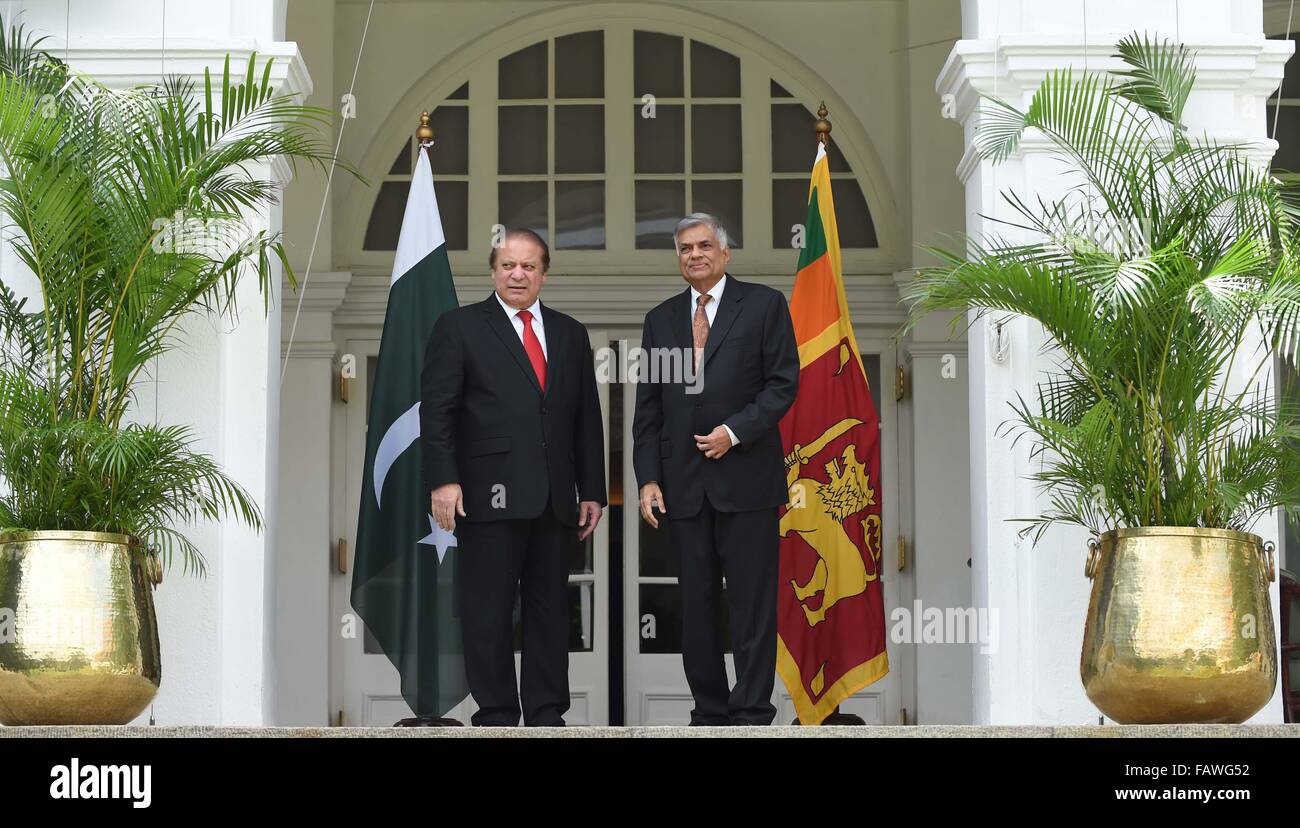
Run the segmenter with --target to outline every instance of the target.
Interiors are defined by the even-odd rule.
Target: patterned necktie
[[[544,390],[546,386],[546,359],[540,341],[532,327],[531,322],[533,317],[530,311],[522,310],[517,314],[523,323],[523,340],[524,348],[536,374],[540,387]]]
[[[697,300],[697,308],[693,320],[694,369],[698,371],[700,363],[710,329],[706,306],[713,297],[708,294],[703,294]]]

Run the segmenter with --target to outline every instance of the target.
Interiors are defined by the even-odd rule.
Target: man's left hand
[[[719,425],[706,436],[694,435],[697,447],[708,459],[720,459],[732,446],[731,438],[725,426]]]
[[[594,532],[602,514],[602,507],[597,501],[581,501],[579,505],[579,541],[584,541]]]

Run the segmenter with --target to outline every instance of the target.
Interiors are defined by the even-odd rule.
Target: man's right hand
[[[441,528],[448,531],[453,531],[455,527],[455,515],[465,517],[461,486],[457,483],[448,483],[432,491],[431,498],[431,512],[434,519]]]
[[[659,528],[659,523],[652,511],[652,507],[657,507],[663,514],[667,513],[661,490],[657,482],[649,482],[642,486],[639,495],[641,516],[654,528]]]

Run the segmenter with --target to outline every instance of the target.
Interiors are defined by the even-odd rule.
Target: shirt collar
[[[719,306],[721,299],[727,280],[727,274],[724,274],[717,283],[707,292],[712,298],[711,305],[715,307]],[[691,306],[692,310],[698,306],[698,300],[701,294],[694,286],[690,286],[691,300]]]
[[[510,306],[505,303],[498,294],[494,290],[493,295],[506,313],[508,318],[513,322],[514,318],[520,313],[521,309],[517,309]],[[540,298],[536,298],[530,307],[522,310],[527,310],[531,313],[533,321],[540,325],[542,322]]]

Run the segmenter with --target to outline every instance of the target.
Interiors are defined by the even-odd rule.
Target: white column
[[[900,345],[900,358],[907,374],[907,393],[899,408],[900,426],[910,437],[903,445],[911,461],[899,482],[911,490],[912,522],[907,526],[909,560],[902,583],[911,592],[899,602],[914,614],[917,606],[948,612],[972,608],[970,552],[970,483],[968,453],[966,339],[959,325],[954,333],[944,317],[924,319]],[[954,121],[955,108],[932,95],[934,78],[944,64],[950,41],[961,32],[959,0],[912,0],[907,5],[907,43],[916,44],[907,50],[910,151],[910,222],[914,268],[936,263],[922,247],[948,244],[964,227],[966,213],[960,201],[952,198],[952,170],[961,158],[964,145],[962,127]],[[953,642],[928,644],[921,641],[914,645],[915,710],[912,720],[919,724],[969,724],[972,720],[973,646]],[[913,276],[910,272],[894,274],[901,291]]]
[[[980,215],[1010,217],[998,192],[1013,188],[1031,202],[1038,192],[1051,199],[1066,186],[1059,163],[1046,155],[1044,143],[1029,136],[1017,156],[996,167],[975,157],[971,143],[982,92],[1024,106],[1047,72],[1065,66],[1094,69],[1116,66],[1114,43],[1133,30],[1183,42],[1197,51],[1198,81],[1186,111],[1191,130],[1223,140],[1254,140],[1253,155],[1265,163],[1277,146],[1266,138],[1265,99],[1280,80],[1291,43],[1264,39],[1260,0],[1155,0],[1138,4],[1121,0],[963,0],[963,37],[954,47],[935,85],[940,95],[953,94],[968,146],[957,171],[966,188],[967,231],[976,236],[993,228]],[[1079,724],[1097,722],[1098,713],[1083,693],[1077,669],[1090,583],[1082,575],[1086,538],[1084,530],[1053,528],[1036,548],[1018,538],[1013,519],[1037,515],[1044,502],[1026,476],[1030,470],[1027,440],[1016,446],[998,428],[1012,416],[1008,402],[1019,394],[1031,400],[1045,364],[1041,326],[1016,318],[1003,328],[1000,359],[991,321],[979,321],[969,331],[972,585],[975,605],[998,609],[1001,631],[997,653],[975,653],[974,717],[977,723]],[[1255,720],[1281,721],[1277,698]],[[1267,539],[1277,537],[1273,522],[1262,522],[1256,531]]]
[[[967,404],[968,371],[965,342],[910,342],[907,346],[907,395],[911,412],[915,525],[909,551],[917,601],[926,609],[957,613],[976,607],[971,603],[970,488],[966,459],[969,455],[968,430],[962,414]],[[971,695],[974,645],[968,636],[966,642],[916,643],[916,723],[921,724],[969,724],[972,719]],[[979,633],[978,619],[973,627],[960,629]]]
[[[337,627],[329,619],[335,538],[331,536],[331,417],[339,368],[333,333],[333,313],[342,302],[352,274],[325,272],[310,276],[281,391],[280,470],[277,552],[273,582],[275,587],[273,724],[280,726],[329,726],[329,668],[330,636]],[[281,357],[285,351],[297,303],[297,294],[285,288],[281,332]],[[357,400],[365,399],[357,388]]]
[[[274,570],[276,563],[281,321],[279,292],[266,313],[253,278],[239,289],[239,317],[234,324],[195,317],[184,326],[182,346],[161,359],[155,375],[141,387],[134,418],[192,426],[199,449],[210,453],[255,498],[264,513],[265,529],[259,534],[228,520],[187,529],[209,562],[208,578],[200,579],[172,570],[157,591],[164,680],[154,707],[158,724],[266,724],[271,718],[268,699],[273,687]],[[155,0],[72,0],[69,15],[63,2],[0,3],[0,13],[21,12],[30,31],[48,37],[44,48],[114,88],[158,81],[161,72],[189,76],[201,91],[205,67],[219,80],[225,58],[230,55],[232,73],[244,73],[251,52],[258,52],[258,66],[275,57],[272,82],[279,93],[310,94],[311,82],[295,44],[282,42],[285,20],[284,1],[218,0],[202,3]],[[280,207],[270,207],[244,218],[249,227],[279,234],[283,224]],[[286,184],[291,174],[287,165],[276,162],[250,172]],[[271,284],[281,284],[277,264]]]

